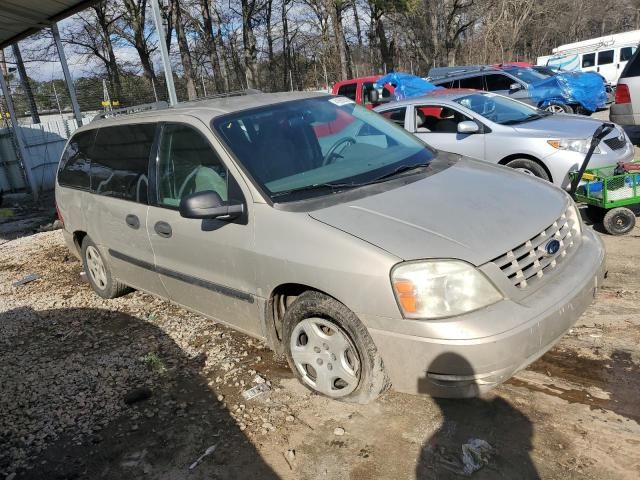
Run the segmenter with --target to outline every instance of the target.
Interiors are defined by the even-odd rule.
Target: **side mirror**
[[[522,89],[522,85],[519,83],[512,83],[510,86],[510,90],[513,91],[517,91]]]
[[[461,134],[471,134],[478,133],[480,130],[480,126],[479,128],[478,124],[473,121],[464,121],[457,124],[457,132]]]
[[[371,89],[368,94],[368,98],[370,103],[378,103],[379,99],[379,95],[377,90],[375,89]]]
[[[185,218],[231,220],[235,219],[242,215],[244,211],[244,205],[241,203],[231,203],[223,201],[216,191],[207,191],[197,192],[183,198],[180,203],[179,208],[180,215]]]

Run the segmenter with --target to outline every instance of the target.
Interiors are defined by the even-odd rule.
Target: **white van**
[[[552,50],[553,55],[538,57],[537,64],[566,71],[596,72],[602,75],[607,82],[615,85],[627,62],[634,54],[640,39],[640,30],[628,32],[596,38],[559,46]]]

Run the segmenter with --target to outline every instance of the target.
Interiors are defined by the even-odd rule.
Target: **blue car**
[[[499,68],[484,66],[434,68],[430,71],[428,79],[435,85],[447,88],[459,88],[489,91],[504,95],[554,113],[575,113],[589,115],[595,111],[606,106],[607,96],[604,82],[601,76],[592,72],[565,72],[554,75],[537,71],[532,68],[506,65]]]

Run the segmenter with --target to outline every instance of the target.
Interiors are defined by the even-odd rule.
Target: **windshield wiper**
[[[549,116],[552,113],[548,112],[542,112],[540,113],[532,114],[527,116],[527,117],[519,119],[514,119],[503,122],[502,125],[511,125],[528,122]]]
[[[276,198],[300,192],[322,190],[329,190],[333,192],[338,191],[338,189],[349,188],[357,185],[348,184],[344,183],[322,183],[320,184],[314,184],[288,190],[277,192],[271,195],[272,198]]]
[[[430,165],[429,161],[424,163],[420,163],[407,165],[403,165],[397,168],[392,171],[378,177],[377,177],[370,181],[363,183],[359,185],[368,185],[378,183],[380,182],[396,176],[400,174],[411,170],[428,167]]]

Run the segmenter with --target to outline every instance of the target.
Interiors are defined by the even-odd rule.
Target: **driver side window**
[[[223,201],[228,201],[228,186],[229,176],[227,168],[221,162],[210,144],[202,134],[192,127],[181,124],[166,124],[163,130],[159,151],[158,176],[158,201],[161,206],[175,208],[179,206],[181,199],[190,194],[203,191],[216,191]]]
[[[415,124],[417,132],[448,133],[457,133],[458,124],[464,121],[473,120],[455,109],[441,105],[427,105],[425,106],[415,106]]]

